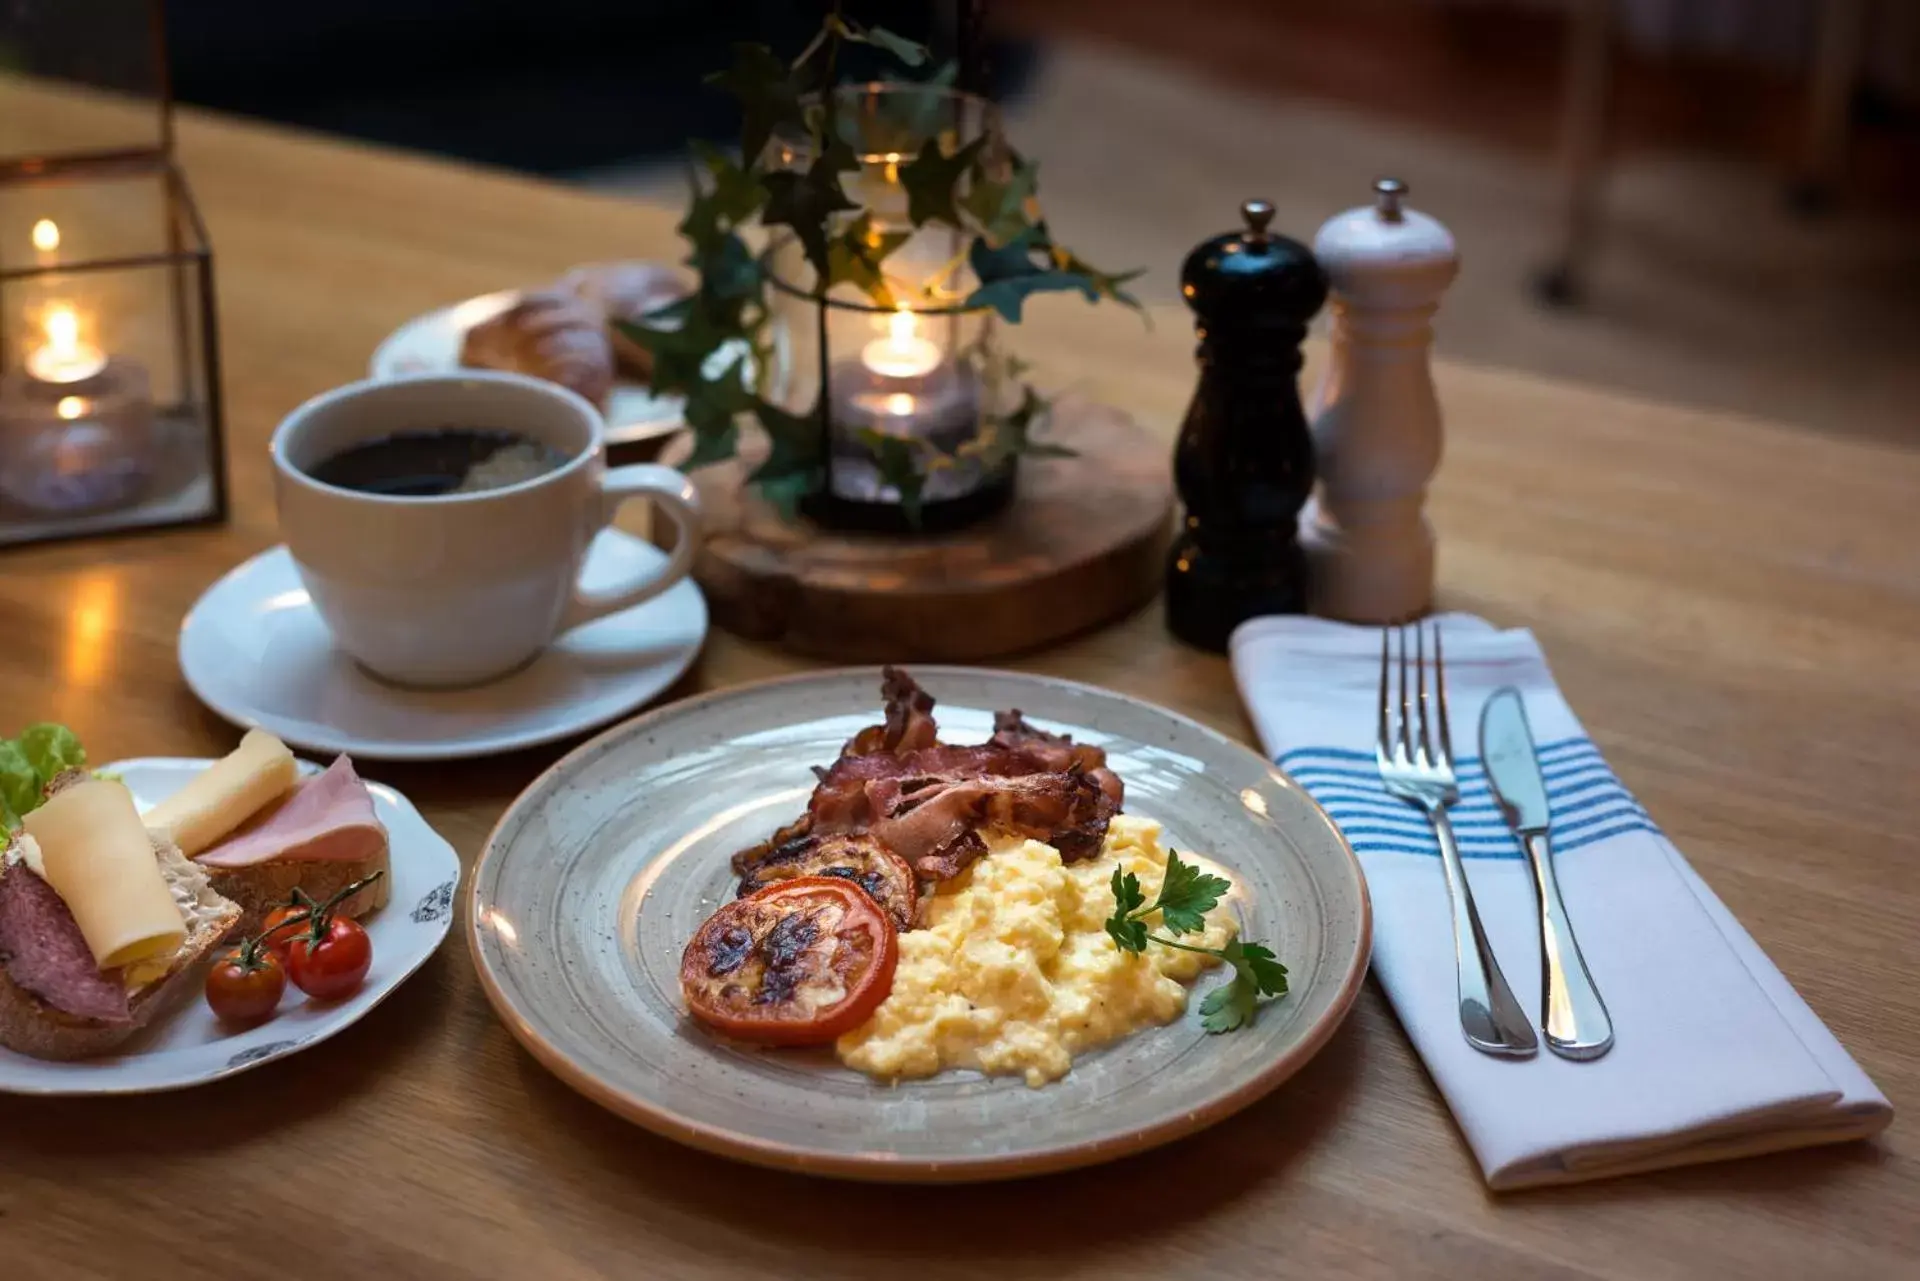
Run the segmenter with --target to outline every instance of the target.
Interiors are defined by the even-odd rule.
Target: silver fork
[[[1387,792],[1422,809],[1433,826],[1440,848],[1452,914],[1460,1020],[1466,1040],[1475,1048],[1491,1055],[1523,1057],[1537,1053],[1538,1042],[1528,1017],[1515,998],[1494,957],[1477,912],[1446,810],[1458,800],[1446,696],[1442,643],[1437,626],[1434,631],[1434,689],[1429,692],[1424,651],[1425,629],[1416,624],[1411,665],[1405,627],[1399,630],[1397,695],[1398,715],[1394,716],[1389,642],[1394,629],[1383,629],[1376,761]],[[1415,670],[1416,698],[1409,699],[1409,665]]]

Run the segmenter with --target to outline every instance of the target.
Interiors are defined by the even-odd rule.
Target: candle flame
[[[912,311],[902,308],[893,312],[889,319],[889,341],[894,347],[907,348],[916,336],[916,320]]]
[[[43,324],[49,348],[62,358],[72,357],[79,345],[79,320],[76,311],[66,303],[55,303],[47,309]]]
[[[44,345],[27,352],[25,362],[28,373],[44,382],[71,383],[90,378],[100,373],[107,363],[103,353],[82,337],[82,319],[74,306],[65,302],[53,302],[40,313],[40,322],[45,340]]]
[[[892,393],[885,396],[885,406],[886,412],[895,416],[904,417],[912,415],[915,411],[915,398],[909,393]]]
[[[89,405],[87,398],[79,396],[64,396],[56,403],[56,413],[63,420],[71,421],[80,418],[87,412]]]
[[[31,238],[34,249],[42,253],[50,253],[60,248],[61,238],[57,224],[51,219],[42,218],[35,222],[31,230]]]

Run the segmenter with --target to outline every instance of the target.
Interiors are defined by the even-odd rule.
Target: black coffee
[[[515,431],[448,427],[395,433],[353,445],[307,469],[312,478],[337,487],[386,496],[422,497],[481,492],[521,483],[555,470],[568,460],[565,452]]]

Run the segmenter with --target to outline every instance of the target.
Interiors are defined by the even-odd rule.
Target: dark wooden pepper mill
[[[1196,646],[1222,652],[1235,625],[1253,616],[1307,611],[1307,565],[1297,538],[1297,518],[1314,484],[1314,449],[1296,385],[1306,327],[1327,297],[1327,279],[1308,247],[1267,230],[1274,208],[1263,200],[1242,205],[1247,230],[1210,238],[1190,252],[1181,270],[1182,294],[1196,315],[1200,379],[1174,450],[1174,476],[1186,513],[1169,555],[1166,586],[1167,625],[1175,635]]]

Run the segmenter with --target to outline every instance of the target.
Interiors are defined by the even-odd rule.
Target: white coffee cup
[[[281,530],[309,596],[339,648],[382,679],[414,686],[466,686],[498,677],[529,661],[561,633],[655,597],[688,575],[698,542],[699,500],[688,478],[670,467],[648,464],[606,468],[603,417],[585,398],[553,383],[511,373],[465,372],[357,382],[319,395],[290,413],[274,432],[270,447]],[[401,431],[440,427],[515,431],[560,450],[568,459],[559,468],[518,484],[481,492],[422,497],[382,496],[317,481],[309,470],[350,446]],[[679,526],[670,561],[617,587],[587,592],[579,582],[586,551],[622,503],[644,497]]]

